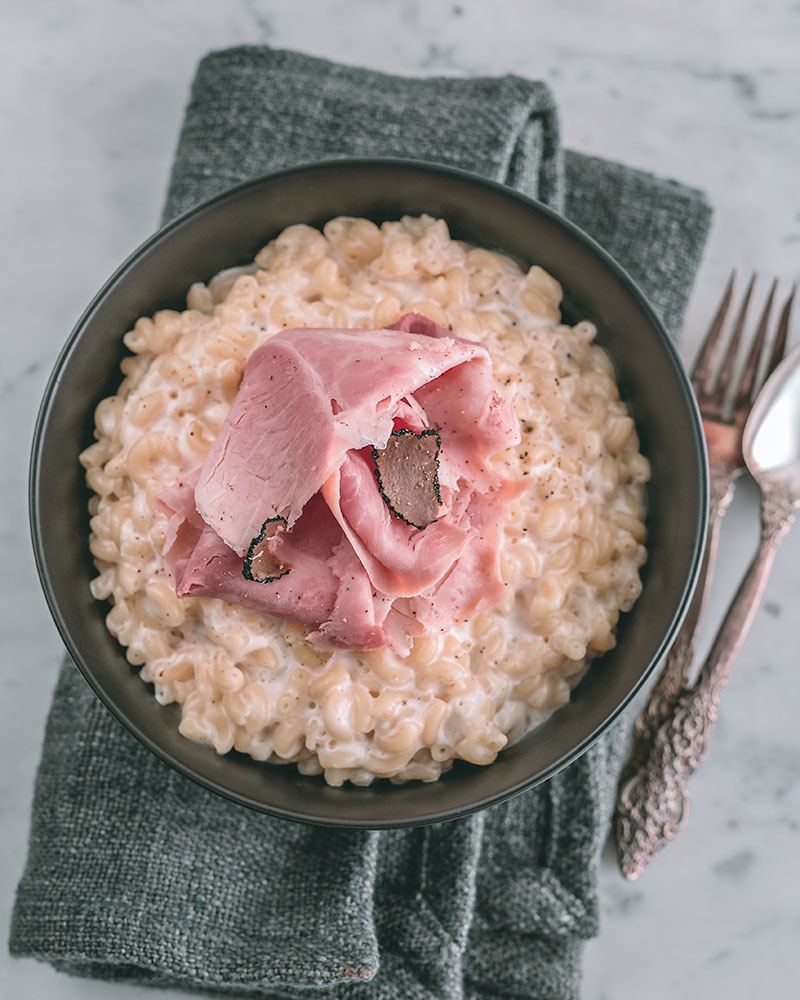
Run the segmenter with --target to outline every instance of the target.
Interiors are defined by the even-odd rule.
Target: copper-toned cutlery
[[[732,499],[736,479],[745,469],[742,442],[744,428],[763,383],[779,364],[785,351],[794,289],[783,306],[771,346],[766,343],[777,282],[773,283],[752,338],[744,366],[732,389],[733,378],[755,280],[751,279],[720,361],[727,315],[733,298],[733,274],[698,355],[691,381],[700,407],[709,456],[710,479],[707,547],[697,587],[684,622],[646,706],[635,723],[633,752],[620,778],[617,806],[616,829],[619,865],[625,877],[637,878],[654,854],[679,831],[686,819],[688,800],[686,782],[704,755],[720,692],[758,604],[769,567],[760,574],[757,595],[736,599],[695,685],[690,684],[690,670],[695,639],[715,562],[720,520]],[[739,614],[745,602],[750,606],[746,615]]]

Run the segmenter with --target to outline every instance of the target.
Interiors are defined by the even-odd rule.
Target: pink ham
[[[371,649],[384,647],[390,641],[383,625],[391,611],[391,600],[376,594],[363,567],[346,538],[342,537],[341,543],[334,552],[330,565],[338,581],[337,597],[331,613],[308,638],[311,643],[322,649],[346,648]]]
[[[341,466],[323,486],[322,494],[359,558],[375,588],[389,597],[411,596],[430,589],[442,578],[467,545],[470,535],[445,517],[420,530],[405,523],[391,513],[377,487],[372,460],[357,452],[350,451]]]
[[[163,552],[167,569],[176,581],[182,580],[193,550],[206,527],[205,523],[197,512],[194,496],[199,470],[195,470],[189,477],[172,485],[160,494],[157,501],[160,508],[169,518]]]
[[[345,635],[359,648],[368,649],[386,645],[382,627],[391,602],[376,602],[367,576],[322,498],[316,495],[307,504],[293,531],[276,536],[269,548],[282,562],[292,566],[290,572],[268,583],[260,583],[245,579],[242,572],[244,560],[225,544],[193,511],[193,491],[188,481],[172,487],[159,497],[163,509],[171,514],[164,557],[178,582],[176,590],[179,597],[214,597],[297,622],[309,628],[320,628],[318,645],[329,649],[336,636]]]
[[[440,470],[446,514],[421,532],[405,524],[390,513],[374,485],[371,467],[362,454],[350,450],[340,467],[322,487],[323,495],[362,562],[375,588],[390,597],[412,597],[434,589],[462,554],[476,531],[497,520],[526,488],[525,482],[507,480],[497,474],[488,461],[495,452],[519,442],[519,429],[512,401],[503,399],[494,391],[490,358],[485,349],[416,390],[413,402],[423,410],[427,424],[438,429],[442,439]],[[407,313],[392,329],[446,339],[448,332],[426,317]],[[483,582],[496,594],[499,567]]]
[[[505,598],[506,590],[500,574],[498,543],[499,530],[496,525],[491,525],[470,540],[469,546],[432,593],[396,601],[393,606],[396,611],[413,619],[425,634],[445,632],[456,622],[466,620],[479,611],[492,609]]]
[[[456,621],[501,602],[505,593],[499,570],[497,525],[526,484],[498,476],[489,460],[492,454],[519,441],[512,404],[494,393],[489,355],[483,346],[456,339],[428,319],[409,314],[391,331],[296,330],[271,339],[251,356],[236,400],[205,465],[192,477],[164,492],[159,500],[170,516],[165,556],[180,595],[217,597],[298,622],[314,630],[308,639],[320,648],[369,649],[387,645],[403,654],[416,635],[448,629]],[[377,487],[370,445],[384,447],[394,426],[418,432],[433,426],[442,439],[439,463],[442,506],[437,521],[420,530],[393,515]],[[242,577],[243,555],[268,517],[285,516],[289,528],[268,541],[269,552],[292,569],[284,576],[262,583]]]
[[[385,446],[399,411],[409,407],[401,402],[426,383],[454,367],[481,355],[489,359],[483,346],[453,339],[382,330],[298,329],[275,336],[253,352],[247,362],[239,392],[201,471],[195,493],[198,512],[226,543],[242,556],[267,519],[283,515],[291,528],[306,503],[341,464],[348,450],[370,445]]]

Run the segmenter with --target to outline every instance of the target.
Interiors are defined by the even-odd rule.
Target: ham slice
[[[179,597],[214,597],[294,621],[312,629],[320,628],[317,645],[331,649],[337,637],[344,635],[360,649],[377,648],[386,644],[382,626],[392,602],[376,601],[368,578],[321,496],[315,496],[307,504],[293,531],[276,536],[269,547],[276,557],[292,567],[290,572],[268,583],[258,583],[243,577],[243,560],[195,513],[192,482],[188,480],[162,493],[159,499],[163,509],[171,514],[165,550],[165,559],[177,582],[176,592]]]
[[[378,490],[371,460],[357,452],[349,452],[342,465],[323,486],[322,494],[377,590],[390,597],[416,595],[433,587],[451,567],[469,541],[469,533],[445,517],[421,530],[405,523],[391,513]]]
[[[493,608],[505,598],[506,590],[500,574],[499,557],[499,530],[496,525],[491,525],[479,535],[473,537],[464,553],[455,563],[434,592],[396,601],[393,607],[395,611],[413,619],[426,635],[446,631],[456,622],[466,620],[479,611]]]
[[[411,408],[404,398],[450,369],[479,356],[489,357],[482,346],[454,339],[383,330],[298,329],[277,335],[255,350],[246,363],[240,390],[200,473],[195,492],[198,513],[229,546],[242,556],[267,519],[282,515],[291,529],[306,503],[341,464],[347,452],[368,445],[385,446],[398,414]]]
[[[163,551],[166,567],[174,580],[178,581],[183,579],[193,550],[200,538],[206,526],[196,509],[194,493],[199,473],[199,469],[184,480],[177,482],[162,492],[157,499],[158,506],[169,517],[168,528]]]
[[[493,607],[505,596],[498,560],[499,522],[527,484],[502,478],[491,465],[490,455],[520,440],[512,404],[495,394],[489,354],[482,345],[460,340],[426,318],[410,314],[385,331],[301,330],[283,332],[253,352],[246,366],[240,391],[204,465],[191,477],[165,491],[159,499],[170,518],[164,556],[180,596],[213,596],[298,622],[312,630],[308,640],[320,648],[372,649],[387,645],[403,654],[417,635],[441,631],[481,609]],[[396,428],[418,432],[434,428],[441,437],[439,464],[441,514],[421,530],[394,515],[377,484],[372,448],[383,448]],[[263,543],[271,556],[290,569],[285,575],[263,583],[243,577],[243,557],[268,518],[285,517],[288,528]]]

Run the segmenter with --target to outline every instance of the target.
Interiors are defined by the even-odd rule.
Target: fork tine
[[[707,380],[710,372],[713,359],[713,355],[719,341],[730,304],[733,292],[737,270],[733,269],[724,292],[716,313],[709,327],[691,374],[691,379],[696,391],[702,387]]]
[[[734,329],[728,344],[722,366],[715,384],[714,391],[721,401],[726,395],[735,363],[750,301],[756,280],[755,272],[751,278],[734,324]]]
[[[785,353],[791,312],[798,285],[794,284],[782,311],[772,350],[764,379],[768,377],[781,361]]]
[[[755,395],[756,377],[767,334],[769,318],[778,282],[774,279],[760,318],[756,334],[742,372],[734,403],[734,410],[751,403]]]

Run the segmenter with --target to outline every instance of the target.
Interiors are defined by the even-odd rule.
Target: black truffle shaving
[[[394,430],[385,449],[372,448],[372,456],[375,463],[374,472],[382,499],[393,514],[409,526],[422,530],[437,519],[441,498],[438,475],[441,438],[435,428],[417,432],[406,429]],[[435,449],[430,449],[431,438],[435,445]]]
[[[287,527],[287,520],[280,515],[266,520],[262,526],[260,533],[252,539],[243,563],[242,574],[244,578],[250,581],[260,583],[268,583],[278,579],[289,573],[292,567],[276,560],[266,549],[265,543]]]

